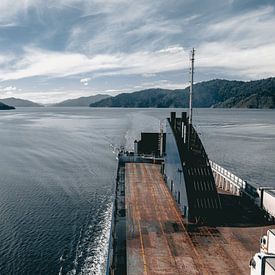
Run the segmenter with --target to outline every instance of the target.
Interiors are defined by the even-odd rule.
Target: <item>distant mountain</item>
[[[12,98],[9,98],[1,99],[1,102],[6,103],[4,104],[11,105],[17,107],[43,107],[43,105],[27,100],[20,99],[11,97]]]
[[[236,81],[222,80],[218,79],[194,84],[193,103],[193,107],[235,108],[275,108],[275,78],[270,78],[266,79],[246,82],[242,81]],[[189,101],[189,87],[182,90],[150,89],[129,93],[120,94],[114,97],[107,98],[90,105],[90,107],[159,107],[188,107]]]
[[[1,102],[0,103],[0,110],[8,110],[15,109],[15,107],[7,105]]]
[[[90,105],[92,107],[166,107],[167,105],[166,98],[170,96],[173,92],[174,91],[162,89],[156,88],[158,89],[149,89],[135,92],[131,93],[123,93],[118,95],[114,97],[110,97],[97,102]]]
[[[94,103],[99,101],[111,97],[108,95],[98,94],[98,95],[86,97],[82,97],[74,99],[69,99],[53,105],[53,106],[58,107],[89,107],[90,104]]]

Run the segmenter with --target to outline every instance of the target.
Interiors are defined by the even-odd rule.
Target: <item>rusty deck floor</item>
[[[259,251],[259,239],[261,235],[265,234],[268,227],[254,227],[244,228],[222,227],[199,227],[191,230],[185,225],[178,208],[163,180],[158,165],[139,163],[127,163],[125,172],[126,224],[126,240],[127,260],[127,274],[221,274],[249,274],[249,260],[255,253]]]

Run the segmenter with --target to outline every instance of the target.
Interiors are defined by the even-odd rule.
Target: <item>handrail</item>
[[[222,176],[231,183],[238,188],[245,189],[246,183],[247,182],[243,180],[226,169],[214,162],[210,160],[209,160],[212,170],[214,170],[214,171]]]

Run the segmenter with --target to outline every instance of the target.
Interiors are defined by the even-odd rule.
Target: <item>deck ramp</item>
[[[201,269],[198,260],[194,261],[194,256],[196,253],[186,232],[183,225],[180,213],[177,208],[173,199],[167,189],[161,176],[158,165],[137,163],[126,163],[125,184],[126,192],[127,246],[127,274],[198,274]]]

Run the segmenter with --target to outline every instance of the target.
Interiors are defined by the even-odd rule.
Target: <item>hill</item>
[[[219,79],[198,83],[194,85],[193,104],[194,107],[232,108],[275,108],[275,78],[270,78],[266,79],[246,82],[242,81],[232,81]],[[114,97],[107,98],[90,105],[90,107],[173,107],[188,107],[189,101],[189,87],[181,90],[154,89],[150,89],[129,93],[120,94]]]
[[[12,98],[10,98],[1,99],[1,102],[5,103],[3,104],[11,105],[17,107],[43,107],[43,105],[27,100],[20,99],[11,97]]]
[[[111,96],[108,95],[98,94],[98,95],[86,97],[81,97],[74,99],[69,99],[53,105],[55,107],[89,107],[90,104],[94,103],[107,98]]]
[[[8,110],[15,109],[15,107],[7,105],[1,102],[0,103],[0,110]]]
[[[97,102],[90,105],[92,107],[166,107],[167,103],[166,103],[165,99],[172,91],[170,90],[160,89],[156,88],[158,89],[149,89],[135,92],[131,93],[123,93],[118,95],[114,97],[110,97]]]

